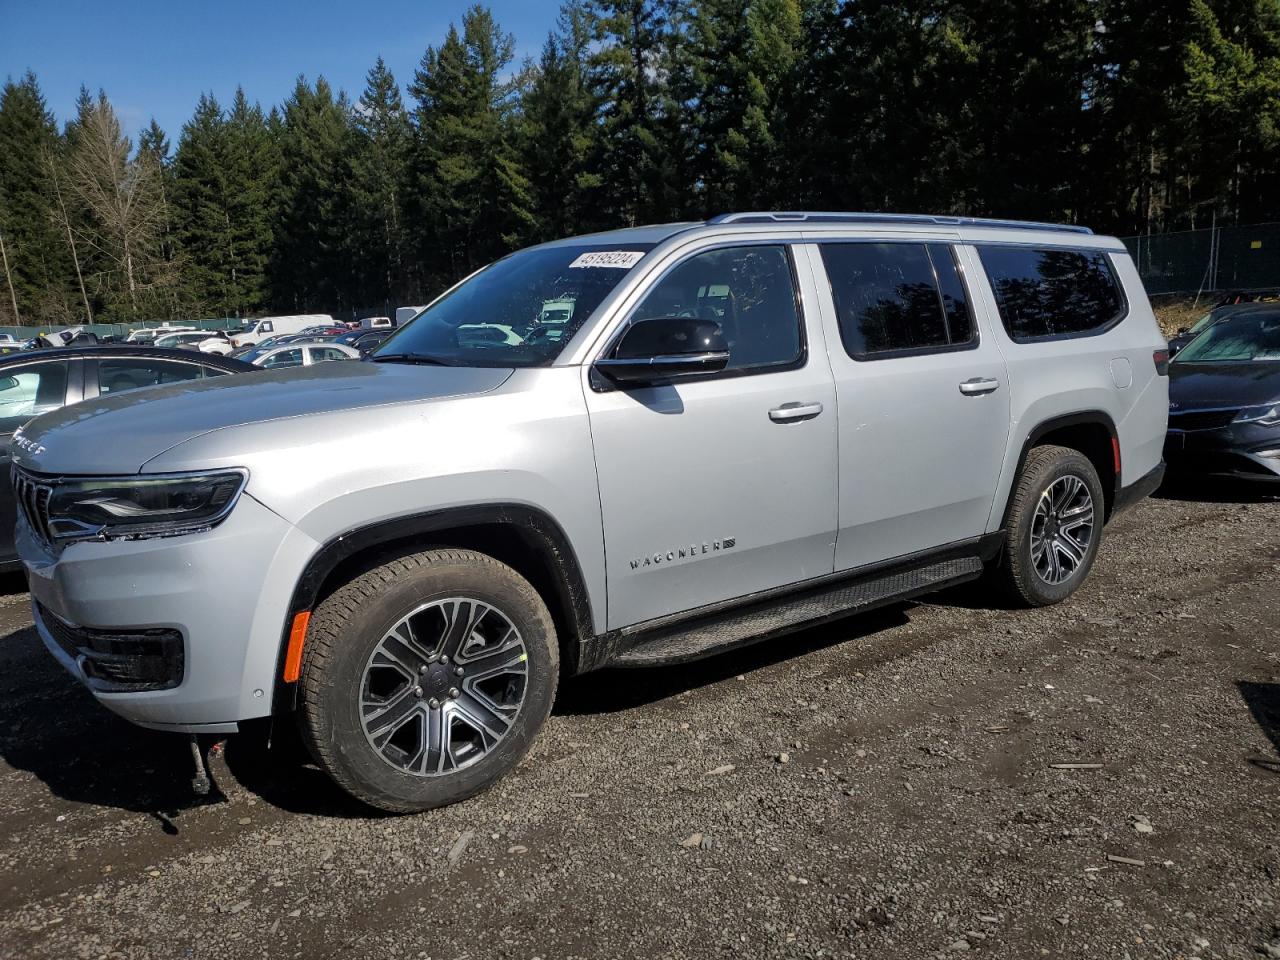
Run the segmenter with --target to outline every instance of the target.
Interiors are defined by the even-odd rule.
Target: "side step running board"
[[[905,571],[821,588],[789,600],[768,601],[693,622],[640,639],[636,645],[617,656],[610,665],[620,667],[644,667],[689,662],[822,622],[934,591],[978,578],[984,571],[983,561],[974,555],[941,561]]]

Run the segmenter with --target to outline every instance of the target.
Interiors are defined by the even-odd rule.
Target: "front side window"
[[[27,365],[0,374],[0,434],[10,434],[34,416],[60,408],[65,404],[68,369],[67,361],[52,361]]]
[[[666,318],[697,318],[718,321],[730,351],[726,371],[744,371],[797,364],[803,357],[801,321],[789,254],[785,246],[755,245],[712,250],[693,256],[677,265],[656,284],[633,314],[631,320],[660,320]]]
[[[841,337],[847,353],[855,359],[874,359],[898,355],[966,348],[976,343],[968,301],[952,249],[944,244],[850,242],[822,244],[821,251],[836,309]]]
[[[978,247],[980,258],[991,283],[1003,324],[1013,341],[1024,342],[1101,333],[1124,316],[1125,302],[1106,252],[986,245]]]
[[[486,267],[398,329],[371,353],[376,362],[415,362],[482,367],[537,367],[551,364],[574,333],[639,262],[654,244],[622,242],[615,244],[567,244],[530,248],[513,254]]]
[[[99,359],[98,368],[99,394],[118,393],[138,388],[202,378],[204,369],[196,364],[139,358]]]

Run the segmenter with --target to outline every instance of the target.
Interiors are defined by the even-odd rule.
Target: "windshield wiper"
[[[419,353],[392,353],[390,354],[377,354],[368,358],[374,362],[398,362],[416,364],[446,366],[455,366],[452,362],[436,357]]]

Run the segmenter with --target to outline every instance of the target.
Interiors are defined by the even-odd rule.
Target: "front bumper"
[[[232,512],[217,528],[203,533],[151,540],[71,543],[58,551],[31,534],[20,512],[15,534],[17,550],[26,567],[37,631],[52,655],[106,707],[141,726],[188,732],[230,732],[242,721],[271,713],[285,621],[294,585],[318,544],[245,493]]]
[[[1182,473],[1195,473],[1267,481],[1280,481],[1280,427],[1245,423],[1234,423],[1227,426],[1201,430],[1170,429],[1165,440],[1164,457],[1171,471]]]

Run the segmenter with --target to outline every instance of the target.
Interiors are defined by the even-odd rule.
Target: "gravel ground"
[[[898,606],[681,669],[602,673],[567,683],[543,737],[519,769],[487,794],[449,809],[407,819],[374,816],[344,800],[316,770],[248,735],[232,739],[214,758],[217,798],[193,803],[184,740],[136,729],[106,713],[59,671],[34,638],[20,584],[0,602],[0,955],[8,957],[289,957],[322,958],[814,957],[921,958],[973,953],[995,957],[1280,957],[1280,498],[1249,489],[1206,488],[1146,501],[1111,525],[1091,581],[1067,604],[1040,611],[1003,611],[973,587]]]

